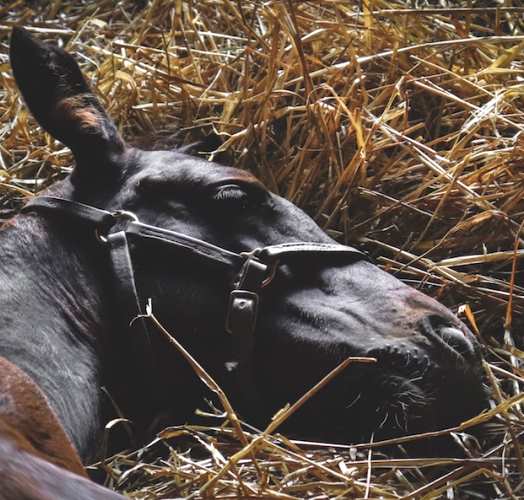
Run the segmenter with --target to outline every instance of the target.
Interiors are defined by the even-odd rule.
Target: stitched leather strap
[[[265,261],[277,259],[283,260],[296,256],[301,256],[317,257],[322,254],[328,253],[332,255],[335,254],[352,254],[361,259],[369,260],[368,256],[364,253],[352,247],[339,244],[320,243],[308,242],[294,242],[264,247],[253,252],[254,255]]]
[[[259,261],[253,256],[248,256],[241,268],[233,289],[230,293],[226,322],[226,329],[233,337],[234,362],[227,365],[236,378],[236,385],[245,403],[252,407],[257,406],[262,401],[255,382],[254,363],[255,333],[258,314],[259,293],[268,279],[268,273],[272,275],[271,267]]]
[[[145,318],[140,316],[144,314],[145,304],[141,303],[136,287],[134,276],[134,271],[127,238],[125,231],[119,231],[108,236],[107,240],[110,250],[116,299],[120,310],[123,315],[123,322],[125,327],[130,329],[132,333],[130,339],[133,351],[137,353],[138,362],[142,364],[142,373],[147,376],[152,373],[154,366],[154,354],[151,344],[151,333]],[[137,333],[138,328],[142,334]]]
[[[298,242],[279,244],[257,249],[247,254],[238,254],[196,238],[173,231],[145,224],[137,221],[129,223],[126,233],[175,245],[188,251],[214,261],[234,267],[239,266],[251,255],[266,263],[276,259],[287,260],[295,256],[302,256],[317,257],[323,254],[341,254],[352,255],[359,259],[369,260],[366,254],[352,247],[337,244],[308,242]],[[119,219],[119,212],[111,212],[77,202],[56,197],[40,197],[32,198],[21,211],[26,212],[41,210],[52,212],[59,212],[91,224],[99,228],[109,228]]]
[[[32,199],[22,208],[22,212],[42,211],[55,212],[60,212],[70,217],[72,216],[95,226],[102,227],[110,226],[115,220],[113,213],[105,210],[62,198],[41,196]]]
[[[138,222],[131,222],[126,231],[128,234],[138,236],[142,238],[155,240],[159,242],[170,244],[177,247],[178,249],[185,250],[189,253],[200,256],[218,263],[227,265],[231,267],[239,267],[245,259],[240,255],[198,239],[176,232]]]

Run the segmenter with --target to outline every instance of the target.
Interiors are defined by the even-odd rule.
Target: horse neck
[[[105,320],[103,282],[104,271],[101,267],[101,259],[89,251],[90,244],[73,225],[55,219],[47,220],[39,215],[20,215],[7,223],[0,233],[1,264],[0,273],[0,356],[5,357],[27,373],[43,391],[83,459],[89,458],[93,453],[101,418],[101,357],[106,349],[105,345],[109,326]]]

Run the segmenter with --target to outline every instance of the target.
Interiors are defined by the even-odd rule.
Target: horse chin
[[[353,372],[350,377],[343,375],[310,399],[299,413],[287,422],[284,430],[296,438],[344,444],[351,444],[385,440],[399,437],[449,429],[478,414],[487,406],[487,395],[478,380],[483,377],[473,369],[456,366],[443,367],[435,365],[408,369],[389,368],[369,365],[359,371],[358,376]],[[460,454],[453,440],[448,436],[431,440],[423,439],[407,446],[411,452],[422,454],[447,453],[454,455]]]

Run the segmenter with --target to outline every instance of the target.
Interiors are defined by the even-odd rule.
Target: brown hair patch
[[[59,101],[57,105],[57,115],[62,119],[70,123],[71,122],[81,129],[100,130],[101,126],[101,118],[100,113],[89,101],[89,96],[84,94],[77,95],[65,98]]]

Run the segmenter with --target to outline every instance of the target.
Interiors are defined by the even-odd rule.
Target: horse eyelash
[[[239,187],[235,186],[228,187],[224,187],[220,189],[213,195],[213,199],[217,201],[236,201],[247,200],[248,196],[246,192]]]

